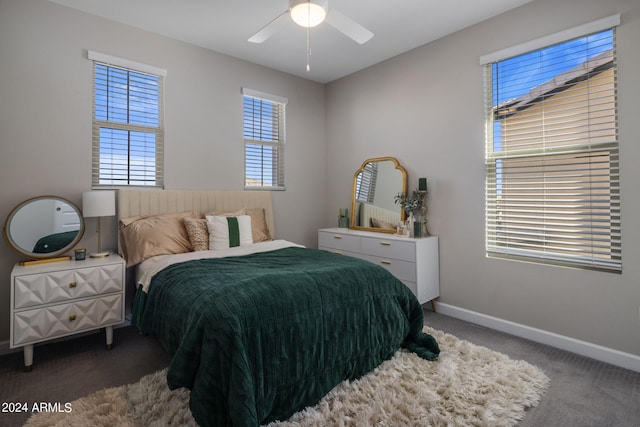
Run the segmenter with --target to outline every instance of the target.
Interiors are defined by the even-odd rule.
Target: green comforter
[[[255,426],[275,420],[283,420],[305,407],[314,404],[342,380],[360,377],[391,357],[401,345],[430,360],[436,359],[439,352],[436,340],[422,332],[423,318],[421,306],[410,290],[383,268],[362,260],[308,248],[287,248],[239,257],[195,260],[173,265],[162,270],[153,279],[138,326],[144,332],[155,334],[173,357],[168,374],[169,388],[191,388],[190,407],[194,418],[203,426]]]

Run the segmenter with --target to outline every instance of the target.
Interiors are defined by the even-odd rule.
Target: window
[[[243,119],[244,123],[243,130],[245,149],[245,189],[285,190],[284,180],[285,176],[284,163],[285,135],[285,108],[287,99],[243,88]]]
[[[489,256],[619,272],[621,268],[619,170],[617,127],[615,26],[619,20],[602,20],[608,29],[599,28],[576,36],[502,59],[486,62],[487,133],[486,144],[486,249]]]
[[[378,162],[370,162],[365,165],[364,170],[358,176],[356,180],[356,201],[362,202],[373,203],[374,196],[374,192],[376,185],[378,166]]]
[[[92,181],[92,187],[135,186],[146,186],[163,187],[163,79],[166,74],[165,70],[90,51],[88,57],[94,61],[94,80],[93,91],[94,97]]]

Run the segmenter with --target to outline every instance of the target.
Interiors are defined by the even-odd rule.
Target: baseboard
[[[21,352],[23,348],[22,347],[10,348],[10,343],[9,339],[4,341],[0,341],[0,357],[12,353]],[[43,344],[60,341],[72,339],[98,332],[95,330],[90,331],[84,332],[55,339],[38,343],[35,345]],[[129,318],[125,318],[124,322],[118,325],[114,325],[114,329],[130,326],[131,322]]]
[[[640,372],[640,356],[624,352],[543,330],[476,312],[444,303],[437,303],[437,309],[438,313],[446,315],[510,334],[575,353],[617,366],[635,371]]]

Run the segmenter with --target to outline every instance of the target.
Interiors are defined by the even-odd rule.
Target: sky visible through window
[[[278,109],[274,102],[248,96],[244,96],[243,100],[244,104],[243,110],[245,150],[245,186],[277,186],[278,149],[277,145],[264,144],[264,142],[278,144],[280,140],[278,124]],[[250,141],[257,141],[251,144]]]
[[[613,40],[612,29],[554,45],[492,64],[492,77],[493,104],[494,108],[508,101],[519,97],[527,93],[536,86],[540,85],[596,56],[605,51],[612,49]],[[500,121],[494,121],[494,151],[499,152],[501,147]]]
[[[551,80],[557,76],[572,69],[604,52],[613,48],[613,30],[609,29],[601,32],[578,38],[503,60],[492,64],[492,104],[494,109],[508,101],[516,99],[530,92],[533,88]],[[497,153],[502,151],[502,143],[501,124],[500,120],[493,120],[493,150]],[[502,171],[502,161],[498,159],[496,163],[496,172],[497,192],[501,195]]]
[[[95,94],[95,120],[112,123],[114,125],[102,124],[99,131],[100,137],[100,184],[125,185],[156,185],[156,132],[159,125],[159,78],[155,76],[96,63]],[[118,124],[141,126],[139,130],[124,129]],[[143,129],[149,127],[148,132]]]

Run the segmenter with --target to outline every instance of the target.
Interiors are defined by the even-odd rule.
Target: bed
[[[159,225],[160,233],[168,231],[162,218],[178,223],[176,216],[186,224],[202,219],[203,213],[218,213],[205,217],[211,230],[215,230],[214,218],[228,223],[229,235],[245,218],[247,210],[264,210],[261,219],[270,237],[260,241],[220,248],[157,253],[136,263],[136,282],[140,285],[135,297],[133,322],[143,333],[154,335],[172,356],[167,377],[169,388],[190,388],[190,409],[197,422],[204,426],[254,426],[288,418],[294,413],[316,402],[344,379],[355,379],[370,371],[403,347],[429,360],[437,359],[439,351],[436,341],[423,332],[422,308],[411,291],[384,269],[362,260],[305,247],[275,238],[270,192],[229,191],[121,190],[118,194],[121,253],[129,260],[138,261],[130,245],[132,238],[127,227],[140,221],[153,224],[145,232]],[[212,231],[209,235],[212,246],[217,235]],[[154,242],[151,252],[159,250]],[[168,245],[176,243],[175,235]]]

